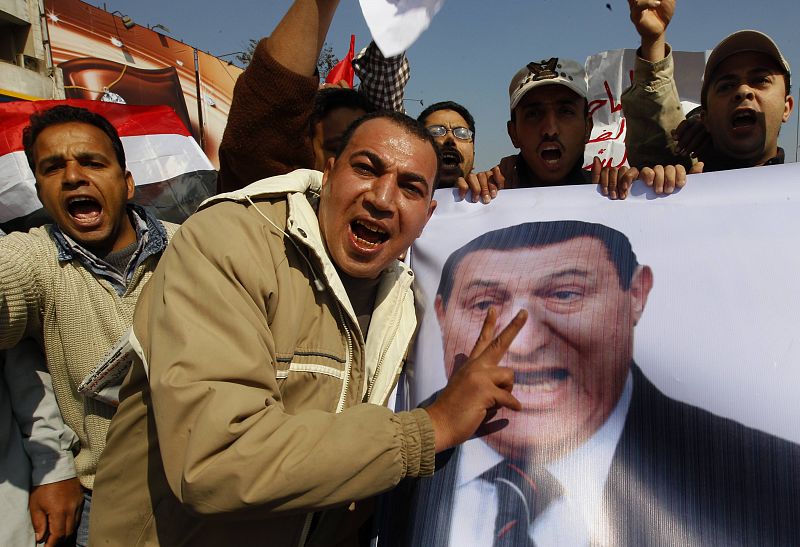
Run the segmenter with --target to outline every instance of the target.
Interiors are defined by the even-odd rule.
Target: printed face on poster
[[[404,544],[471,545],[525,544],[526,540],[538,545],[735,544],[745,538],[781,545],[800,534],[800,435],[796,426],[800,417],[794,386],[800,382],[800,345],[796,343],[800,292],[796,284],[800,255],[794,240],[800,172],[796,164],[691,177],[688,186],[674,196],[657,198],[639,186],[626,202],[607,201],[591,186],[505,191],[489,206],[454,201],[446,192],[439,192],[439,207],[411,254],[425,312],[408,383],[407,402],[411,407],[432,399],[470,354],[488,308],[497,310],[501,328],[522,308],[530,317],[500,364],[515,370],[514,395],[523,407],[517,412],[500,409],[478,436],[438,459],[435,477],[417,482],[410,495]]]

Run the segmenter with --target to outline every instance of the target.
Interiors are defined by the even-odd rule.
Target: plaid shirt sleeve
[[[393,57],[385,58],[373,41],[353,59],[352,63],[355,73],[361,81],[359,91],[378,109],[394,110],[403,113],[405,112],[403,101],[404,90],[410,76],[410,68],[409,63],[404,53]]]

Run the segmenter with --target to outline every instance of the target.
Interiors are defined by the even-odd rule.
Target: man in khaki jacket
[[[132,341],[141,357],[127,379],[97,477],[91,535],[92,545],[357,545],[359,532],[373,511],[369,498],[394,487],[403,478],[432,474],[435,453],[468,439],[497,407],[520,408],[512,393],[513,371],[496,365],[527,317],[523,311],[494,339],[496,313],[489,312],[474,351],[435,403],[425,409],[394,413],[385,407],[416,329],[412,271],[396,259],[418,236],[436,206],[432,198],[438,165],[434,142],[419,123],[401,114],[384,112],[366,116],[346,133],[344,147],[323,173],[304,169],[258,182],[237,192],[214,197],[183,225],[141,299],[135,316]]]
[[[676,0],[629,0],[632,21],[642,40],[635,65],[633,85],[623,93],[621,100],[628,124],[626,143],[630,164],[637,167],[667,164],[665,179],[690,167],[705,172],[784,163],[784,151],[777,145],[781,126],[788,121],[794,106],[794,100],[790,91],[790,66],[770,36],[753,30],[742,30],[729,35],[714,48],[707,60],[703,78],[699,119],[685,120],[674,78],[674,65],[671,49],[666,40],[666,30],[674,14]]]

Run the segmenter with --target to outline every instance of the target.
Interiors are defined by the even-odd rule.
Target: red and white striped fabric
[[[0,104],[0,212],[0,227],[6,231],[24,228],[26,219],[42,208],[36,195],[33,176],[23,150],[22,131],[29,123],[30,114],[64,104],[85,108],[106,117],[118,131],[125,149],[127,168],[133,175],[136,186],[135,202],[152,208],[160,219],[182,223],[201,201],[215,193],[216,173],[211,163],[173,110],[167,106],[136,106],[85,100],[63,100],[59,101],[13,102]]]

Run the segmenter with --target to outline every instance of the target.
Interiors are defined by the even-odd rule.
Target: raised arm
[[[671,133],[685,120],[674,78],[674,69],[671,51],[666,41],[666,31],[675,9],[675,0],[629,0],[630,17],[641,38],[641,44],[635,64],[633,84],[623,94],[621,100],[627,122],[626,145],[630,165],[639,168],[666,165],[682,164],[688,169],[692,165],[688,157],[679,155]]]
[[[315,74],[318,59],[339,0],[296,0],[287,13],[277,26],[269,39],[267,50],[276,61],[286,68],[298,74],[311,77]]]
[[[262,178],[283,174],[298,168],[310,168],[314,166],[308,123],[318,85],[316,64],[332,19],[339,0],[296,0],[269,38],[262,39],[255,49],[251,63],[236,82],[232,104],[219,152],[220,164],[218,190],[222,192],[235,190]]]
[[[667,56],[666,30],[673,16],[675,8],[675,0],[629,0],[630,12],[630,18],[641,38],[641,46],[638,54],[643,60],[654,63],[663,59]]]
[[[403,101],[405,88],[410,76],[410,68],[408,60],[404,53],[389,58],[385,57],[373,41],[353,59],[354,72],[360,78],[360,85],[358,89],[377,110],[392,110],[405,113]]]

